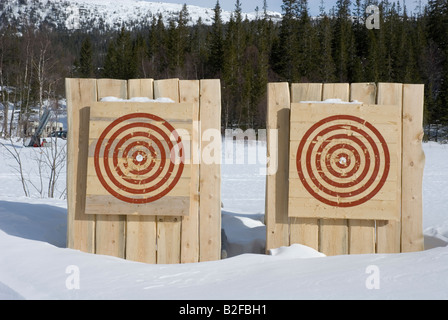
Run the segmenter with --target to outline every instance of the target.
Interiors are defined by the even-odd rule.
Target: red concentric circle
[[[101,134],[96,145],[94,155],[94,163],[96,174],[103,187],[116,198],[128,203],[141,204],[153,202],[165,196],[175,187],[182,175],[184,167],[184,160],[183,147],[181,138],[173,126],[165,120],[155,115],[147,113],[133,113],[119,118],[108,125]]]
[[[321,120],[309,128],[301,139],[296,156],[296,165],[299,178],[305,188],[313,197],[330,206],[343,207],[354,207],[369,201],[379,192],[386,182],[389,173],[390,163],[390,154],[385,139],[377,129],[370,123],[358,117],[347,115],[335,115]]]

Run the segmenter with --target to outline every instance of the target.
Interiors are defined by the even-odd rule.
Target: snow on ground
[[[431,248],[437,246],[446,246],[448,243],[448,162],[448,144],[425,143],[424,148],[426,160],[423,183],[423,226],[425,238],[425,248]]]
[[[228,150],[224,152],[222,170],[222,197],[223,203],[222,224],[227,238],[226,247],[229,258],[218,261],[178,265],[149,265],[106,256],[89,254],[65,248],[66,204],[65,199],[49,199],[36,188],[30,187],[31,197],[24,197],[21,183],[13,169],[16,164],[4,147],[0,147],[0,299],[197,299],[431,299],[448,299],[448,202],[446,198],[448,191],[448,145],[425,143],[426,164],[423,183],[424,209],[424,228],[427,251],[402,254],[355,255],[326,257],[309,247],[298,245],[271,250],[271,255],[263,255],[265,243],[264,208],[265,177],[258,171],[264,164],[264,159],[251,160],[252,164],[231,164],[239,159],[241,152],[230,161],[232,155]],[[18,143],[28,180],[36,184],[41,180],[31,171],[35,169],[36,149],[21,148]],[[249,143],[249,150],[245,155],[263,154],[264,144]],[[61,176],[58,190],[65,182],[65,176]],[[7,145],[11,142],[0,140]]]

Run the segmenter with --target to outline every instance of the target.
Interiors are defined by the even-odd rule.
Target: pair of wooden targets
[[[305,103],[291,103],[290,126],[289,187],[289,216],[305,218],[359,219],[376,220],[400,220],[401,189],[401,114],[399,106],[368,105],[352,103],[341,104],[304,102]]]
[[[90,108],[89,144],[86,197],[86,214],[153,215],[183,216],[188,215],[190,195],[190,174],[191,154],[190,149],[193,121],[193,104],[185,103],[120,102],[119,102],[97,102]]]
[[[291,103],[289,186],[289,216],[307,218],[398,220],[400,216],[401,174],[401,111],[397,106],[388,106],[353,104],[310,103]],[[86,214],[155,215],[188,216],[190,196],[191,139],[193,127],[193,105],[185,103],[98,102],[93,105],[90,112],[89,144],[86,198]]]

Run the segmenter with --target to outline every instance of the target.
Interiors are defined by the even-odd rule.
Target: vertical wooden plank
[[[176,103],[179,102],[179,79],[175,78],[174,79],[170,79],[158,80],[154,81],[154,97],[155,99],[163,97],[169,98],[176,102]]]
[[[179,90],[180,102],[192,103],[194,104],[193,125],[193,129],[191,145],[191,150],[193,158],[193,162],[191,168],[191,191],[189,215],[186,217],[182,217],[181,236],[181,263],[193,263],[199,261],[199,173],[200,139],[199,116],[199,80],[181,80],[179,83]]]
[[[348,220],[320,219],[319,236],[319,251],[329,256],[332,255],[348,254]],[[343,101],[349,101],[350,95],[349,96],[350,87],[348,83],[335,83],[329,84],[323,84],[323,89],[322,100],[333,99],[340,99]]]
[[[165,217],[157,216],[157,264],[173,264],[180,263],[181,227],[182,221],[180,217]],[[174,102],[179,103],[179,79],[167,79],[165,80],[154,80],[154,97],[155,99],[163,97],[172,99]]]
[[[347,220],[339,219],[320,219],[319,236],[319,251],[329,256],[336,255],[348,254],[348,233]]]
[[[200,261],[220,260],[221,252],[221,168],[220,164],[221,160],[221,86],[219,80],[200,80],[200,115],[202,140],[201,143],[202,156],[200,170]],[[206,162],[204,155],[212,148],[214,153],[218,153],[218,163],[214,163]],[[214,137],[208,141],[204,141],[211,136]]]
[[[350,88],[348,83],[324,83],[323,85],[322,100],[333,99],[340,99],[343,101],[349,101],[349,92]]]
[[[147,263],[157,263],[157,240],[156,217],[152,216],[132,216],[130,215],[126,217],[126,259]],[[139,97],[145,97],[153,99],[153,79],[133,79],[128,81],[128,98]]]
[[[376,253],[395,253],[400,252],[401,221],[377,221],[376,226]],[[378,83],[378,91],[377,104],[390,105],[397,105],[398,108],[402,109],[402,103],[403,85],[399,83]]]
[[[354,254],[375,253],[375,230],[376,224],[374,220],[348,220],[348,229],[349,237],[348,242],[350,254]],[[350,101],[358,101],[367,104],[376,104],[376,83],[352,83],[350,89]]]
[[[423,116],[424,94],[424,85],[403,84],[403,150],[402,173],[402,210],[401,251],[406,252],[419,251],[424,250],[424,244],[422,220],[422,186],[423,172],[425,161],[425,156],[422,149],[423,129],[422,130]]]
[[[288,83],[285,82],[281,83],[268,83],[267,125],[268,132],[267,137],[267,159],[270,159],[268,165],[277,157],[277,170],[274,172],[267,172],[266,181],[266,205],[265,209],[266,231],[266,251],[283,246],[289,246],[289,230],[288,207],[288,189],[289,161],[289,134],[290,124],[289,120],[290,112],[290,92]],[[278,134],[276,140],[271,138],[276,136],[271,134],[271,130],[276,130]]]
[[[181,250],[180,245],[181,217],[165,217],[157,216],[157,264],[176,264],[180,263],[180,252]]]
[[[296,103],[303,101],[322,101],[322,91],[323,87],[322,83],[292,83],[291,86],[291,102]]]
[[[91,253],[95,253],[95,216],[88,215],[84,215],[85,201],[86,179],[87,165],[88,140],[89,132],[89,110],[91,103],[97,100],[96,79],[66,79],[66,90],[68,121],[68,132],[67,181],[68,220],[67,223],[67,247]]]
[[[350,87],[348,83],[325,83],[323,84],[322,95],[322,100],[333,99],[340,99],[343,101],[349,101],[350,95]]]
[[[376,224],[375,220],[358,220],[354,219],[352,220],[348,220],[348,229],[349,239],[348,237],[349,254],[362,254],[375,253],[375,228]]]
[[[128,81],[128,96],[129,98],[140,97],[146,97],[152,99],[153,99],[154,95],[153,90],[154,85],[153,84],[153,79],[131,79],[129,80]]]
[[[319,248],[319,219],[290,218],[290,244],[299,243],[313,248],[317,251]],[[296,103],[303,101],[321,101],[322,97],[322,83],[295,83],[291,85],[291,102]]]
[[[361,102],[365,104],[376,104],[376,100],[377,88],[375,83],[352,83],[350,86],[350,101],[355,101]]]
[[[127,81],[123,80],[111,79],[97,79],[98,101],[102,98],[111,96],[123,99],[127,99]]]
[[[97,215],[96,230],[96,253],[101,254],[114,256],[122,258],[125,258],[125,251],[126,239],[125,241],[126,220],[126,216],[110,215],[104,214],[106,215]],[[126,99],[127,97],[127,81],[123,80],[105,79],[101,79],[97,81],[98,99],[99,100],[104,97],[111,96]]]
[[[137,217],[131,216],[127,216],[126,227],[126,259],[139,262],[155,264],[157,262],[156,247],[156,217],[152,216],[141,216]]]
[[[402,106],[402,101],[403,103],[402,96],[403,84],[399,83],[378,83],[377,104],[390,105],[398,105]]]
[[[290,217],[290,243],[291,245],[296,243],[305,245],[310,247],[316,250],[319,250],[319,219],[304,218],[300,218]]]

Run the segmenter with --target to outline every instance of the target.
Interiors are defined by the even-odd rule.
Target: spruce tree
[[[93,63],[92,58],[93,60],[92,43],[90,37],[86,37],[82,43],[80,52],[79,65],[79,77],[84,78],[88,78],[93,77],[94,73],[93,67]]]
[[[319,41],[321,45],[321,53],[315,58],[319,63],[318,72],[320,81],[327,83],[335,82],[335,66],[332,54],[332,40],[333,36],[332,29],[332,24],[330,19],[322,10],[319,24],[318,35]]]
[[[254,79],[254,64],[257,58],[256,48],[251,47],[246,50],[245,57],[242,70],[243,70],[242,79],[241,96],[240,105],[241,103],[239,118],[239,127],[244,130],[248,128],[253,128],[254,114],[254,110],[252,102],[252,87]]]
[[[264,120],[261,115],[264,114],[263,110],[265,110],[267,106],[266,104],[267,100],[266,94],[269,74],[270,67],[269,62],[269,58],[272,45],[272,40],[273,26],[272,21],[269,21],[266,13],[267,9],[267,5],[265,0],[264,7],[264,12],[263,19],[259,20],[257,26],[257,30],[256,45],[258,49],[258,59],[254,74],[254,79],[252,87],[252,100],[251,104],[253,109],[253,114],[254,118],[253,123],[253,128],[257,128],[263,125]]]
[[[167,32],[163,20],[163,16],[160,12],[157,17],[158,18],[153,18],[149,39],[149,47],[150,61],[154,75],[150,75],[155,79],[169,77],[168,71],[167,36]]]
[[[137,71],[136,56],[132,41],[130,32],[126,31],[124,27],[123,27],[115,40],[110,43],[107,52],[104,64],[104,72],[103,70],[104,77],[119,79],[131,79],[136,77]]]
[[[189,42],[189,31],[187,26],[189,17],[187,6],[184,3],[182,10],[178,13],[177,22],[173,19],[170,20],[169,23],[167,39],[167,49],[168,67],[170,72],[170,76],[181,77],[186,55]]]
[[[378,38],[378,34],[376,30],[370,29],[372,30],[368,30],[367,39],[368,47],[368,51],[366,59],[366,63],[364,67],[364,72],[365,74],[364,81],[371,82],[379,82],[381,78],[380,77],[380,62],[378,61],[382,59],[378,52],[378,44],[379,40]]]
[[[232,14],[228,23],[226,35],[224,42],[224,54],[222,75],[223,97],[222,119],[225,127],[231,127],[235,118],[235,109],[234,107],[238,101],[235,93],[237,89],[238,85],[237,73],[236,73],[238,61],[237,59],[236,46],[234,39],[235,22]]]
[[[167,58],[169,73],[169,77],[175,77],[177,72],[180,65],[180,57],[178,48],[179,40],[179,35],[178,31],[176,27],[176,23],[174,19],[170,19],[168,27],[167,36]]]
[[[339,82],[350,82],[349,74],[350,76],[351,58],[354,54],[353,32],[350,17],[350,10],[351,0],[338,0],[336,5],[337,15],[335,26],[334,47],[334,53],[337,78]]]
[[[135,40],[133,45],[136,59],[137,73],[137,77],[140,78],[147,78],[149,75],[149,58],[148,60],[149,55],[148,48],[144,37],[142,33],[138,33]]]
[[[299,72],[302,79],[305,79],[310,82],[317,81],[319,77],[318,73],[319,61],[317,58],[321,53],[320,43],[319,43],[316,29],[312,24],[308,11],[308,0],[298,0],[298,10],[297,14],[299,18],[297,34],[298,40],[297,38],[298,49],[297,54],[298,58],[296,63],[298,64]]]
[[[275,42],[272,54],[273,69],[286,81],[293,82],[297,82],[300,78],[298,66],[298,57],[297,53],[299,48],[297,33],[298,29],[297,18],[298,7],[297,0],[283,0],[282,11],[283,9],[283,16],[280,28],[278,40]]]
[[[185,73],[187,78],[198,79],[202,79],[210,77],[207,73],[207,63],[209,60],[208,39],[208,31],[207,27],[202,23],[202,19],[203,18],[199,17],[197,22],[192,28],[191,35],[191,39],[188,50],[189,54],[186,58],[191,59],[185,62],[185,66],[186,70]]]
[[[352,80],[354,82],[361,82],[365,81],[365,56],[367,55],[368,47],[368,33],[369,29],[365,26],[365,8],[363,11],[361,0],[355,0],[355,4],[354,9],[352,15],[354,15],[354,20],[352,24],[353,33],[354,41],[354,49],[355,54],[353,63]]]
[[[218,76],[222,73],[224,55],[223,34],[223,24],[221,16],[222,11],[218,0],[215,4],[213,21],[210,34],[209,45],[209,50],[210,52],[208,64],[210,68],[210,72],[213,77]]]
[[[440,75],[438,81],[432,84],[431,88],[433,89],[434,103],[430,110],[430,117],[433,121],[436,119],[440,120],[444,123],[448,123],[448,44],[448,0],[430,0],[428,4],[427,25],[430,40],[438,49],[444,55],[445,59],[440,68]]]
[[[243,62],[243,56],[245,49],[245,37],[243,25],[241,4],[239,0],[236,1],[235,9],[231,16],[227,29],[224,48],[223,75],[224,99],[223,118],[227,126],[232,122],[237,123],[244,122],[242,108],[242,95],[244,79]]]

